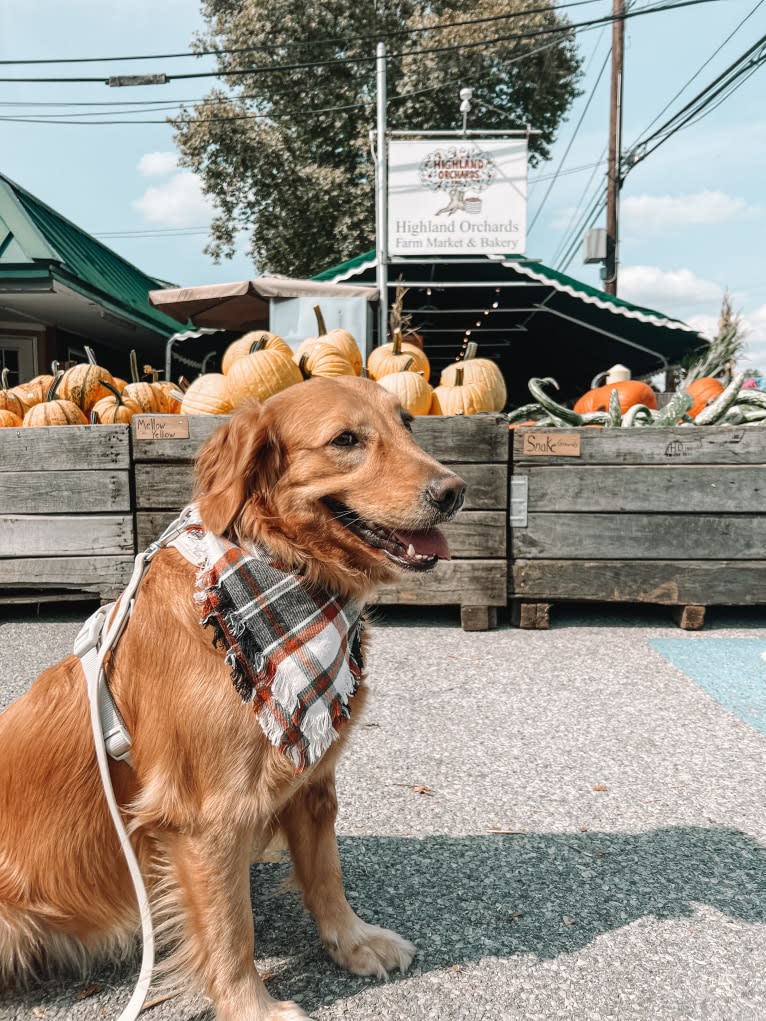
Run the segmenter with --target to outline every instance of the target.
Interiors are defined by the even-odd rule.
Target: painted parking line
[[[657,639],[650,641],[650,645],[665,658],[689,677],[722,706],[760,733],[766,735],[766,642],[762,639]]]

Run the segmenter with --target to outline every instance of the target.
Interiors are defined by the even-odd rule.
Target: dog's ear
[[[270,422],[270,415],[254,400],[237,410],[229,421],[218,429],[202,447],[195,462],[195,487],[194,500],[198,504],[202,520],[208,529],[216,535],[225,536],[240,516],[246,504],[253,499],[262,501],[277,478],[279,469],[279,446]]]

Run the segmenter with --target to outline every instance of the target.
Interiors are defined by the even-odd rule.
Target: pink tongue
[[[411,545],[417,554],[434,555],[443,560],[451,560],[446,537],[437,527],[427,531],[412,532],[400,531],[395,532],[396,538],[406,547]]]

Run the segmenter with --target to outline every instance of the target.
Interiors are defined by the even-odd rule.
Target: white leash
[[[117,1021],[136,1021],[145,1001],[151,982],[154,963],[154,933],[148,897],[139,864],[129,838],[113,789],[109,768],[109,757],[132,764],[132,741],[111,695],[104,667],[104,661],[119,639],[129,619],[138,589],[151,560],[156,553],[181,533],[186,524],[188,515],[182,513],[147,550],[136,556],[134,570],[110,624],[107,620],[116,603],[101,607],[86,621],[75,640],[74,651],[81,661],[86,680],[96,755],[107,805],[127,864],[137,900],[141,922],[142,942],[142,959],[139,977],[130,1000]]]

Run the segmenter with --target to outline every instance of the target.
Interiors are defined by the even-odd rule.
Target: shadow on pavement
[[[600,936],[637,921],[689,918],[697,904],[708,905],[737,921],[766,924],[766,849],[751,837],[735,829],[677,827],[632,834],[602,832],[411,838],[347,837],[339,840],[349,901],[364,919],[396,930],[417,944],[418,952],[412,971],[423,974],[491,957],[508,958],[529,953],[544,961],[582,949]],[[282,889],[290,871],[288,864],[259,864],[252,868],[253,907],[256,924],[256,954],[271,994],[279,998],[296,1000],[309,1014],[359,992],[379,980],[355,977],[337,968],[322,950],[313,924],[296,895]],[[99,997],[77,1004],[83,981],[58,978],[12,997],[0,997],[0,1016],[39,1017],[62,1005],[66,1017],[112,1016],[113,1001],[99,1010]],[[127,999],[139,969],[136,959],[129,965],[103,967],[88,980]],[[193,1008],[182,1015],[195,1021],[210,1021],[211,1013]],[[394,984],[408,977],[392,974]],[[4,1004],[14,1013],[4,1015]]]
[[[347,892],[352,905],[364,919],[396,930],[418,945],[414,969],[426,972],[487,958],[531,954],[543,960],[580,950],[601,935],[641,919],[676,919],[690,917],[696,904],[704,904],[743,922],[766,924],[766,848],[737,830],[682,827],[632,834],[598,832],[508,836],[430,837],[422,840],[399,838],[343,838],[340,842]],[[273,996],[297,1000],[309,1013],[340,998],[349,997],[373,981],[344,974],[323,954],[311,922],[295,897],[270,891],[272,878],[287,876],[288,866],[254,866],[253,882],[258,958],[290,955],[284,967],[268,983]]]

